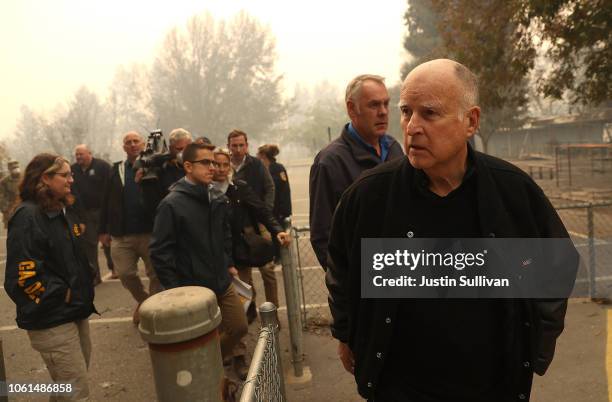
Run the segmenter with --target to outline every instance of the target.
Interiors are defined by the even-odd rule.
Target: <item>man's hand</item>
[[[111,243],[111,238],[110,234],[99,234],[98,239],[101,244],[105,246],[109,247]]]
[[[85,233],[86,229],[86,225],[84,223],[80,223],[79,226],[80,231],[81,233]]]
[[[346,371],[354,375],[354,367],[355,363],[353,354],[349,347],[346,343],[340,342],[338,344],[338,355]]]
[[[289,233],[285,232],[280,232],[279,234],[278,232],[277,238],[281,246],[286,247],[287,247],[290,245],[291,237]]]
[[[135,183],[139,184],[141,180],[144,175],[144,169],[141,168],[136,171],[134,178]]]
[[[235,267],[231,266],[233,267],[229,267],[228,270],[231,276],[232,275],[234,277],[238,277],[238,271]]]

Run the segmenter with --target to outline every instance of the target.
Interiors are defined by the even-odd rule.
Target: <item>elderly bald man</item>
[[[343,195],[333,219],[328,252],[332,261],[326,274],[330,308],[333,316],[332,334],[339,341],[338,354],[345,368],[355,376],[359,393],[372,401],[440,402],[444,401],[495,402],[529,400],[533,373],[544,374],[553,357],[556,340],[563,328],[567,299],[389,299],[361,298],[362,278],[361,247],[361,238],[437,238],[542,237],[568,238],[567,231],[541,189],[523,171],[504,161],[473,150],[467,142],[478,130],[481,112],[478,102],[478,87],[476,77],[468,68],[452,60],[440,59],[421,64],[409,73],[402,85],[399,103],[406,156],[381,165],[364,173]],[[574,279],[578,261],[578,253],[568,240],[569,246],[558,257],[569,263]]]
[[[100,270],[98,259],[98,235],[100,215],[100,211],[103,201],[104,192],[111,170],[110,164],[103,160],[93,157],[92,152],[85,143],[75,146],[74,153],[76,161],[71,167],[74,180],[72,187],[72,192],[76,196],[79,215],[85,227],[84,235],[86,255],[94,271],[94,285],[101,283]],[[110,249],[108,249],[107,260],[109,268],[112,272],[112,261],[110,258]]]
[[[126,154],[126,159],[113,164],[109,182],[106,188],[100,224],[99,237],[102,244],[111,245],[111,253],[116,272],[122,284],[131,294],[137,304],[133,314],[133,321],[136,325],[139,321],[139,306],[150,295],[159,292],[162,288],[153,268],[149,255],[149,245],[153,224],[154,217],[145,207],[138,183],[142,177],[143,173],[142,169],[135,169],[134,163],[145,147],[144,139],[139,133],[132,131],[125,134],[123,138],[123,148]],[[139,258],[143,261],[146,273],[149,278],[149,290],[145,290],[139,275],[137,265]]]

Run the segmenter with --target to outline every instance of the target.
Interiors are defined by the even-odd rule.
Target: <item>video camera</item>
[[[140,155],[134,164],[134,169],[144,169],[144,174],[141,180],[158,180],[160,172],[164,163],[172,158],[165,139],[163,136],[162,130],[157,129],[150,132],[146,144],[145,150],[140,153]]]

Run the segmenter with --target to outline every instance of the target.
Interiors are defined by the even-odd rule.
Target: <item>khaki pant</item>
[[[50,401],[58,401],[87,400],[89,394],[87,370],[89,366],[91,351],[91,344],[88,319],[59,325],[55,327],[41,330],[31,330],[27,331],[33,349],[40,353],[46,365],[52,380],[57,383],[68,383],[72,384],[73,393],[67,394],[51,395]]]
[[[242,340],[248,331],[248,326],[246,316],[240,299],[232,283],[223,295],[219,296],[217,301],[222,315],[222,320],[220,326],[221,333],[220,337],[221,351],[223,358],[234,356],[244,356],[246,353],[246,346]]]
[[[275,265],[272,261],[270,263],[258,268],[261,274],[265,293],[266,301],[272,302],[278,309],[279,305],[277,281],[274,269]],[[239,267],[238,271],[240,279],[253,287],[253,297],[253,302],[256,303],[256,294],[255,287],[253,286],[252,269],[251,267]]]
[[[111,254],[115,269],[115,272],[118,276],[123,286],[131,293],[133,297],[138,303],[142,303],[148,296],[163,290],[151,263],[149,255],[149,248],[150,234],[137,234],[118,237],[112,237],[111,248]],[[137,262],[140,257],[143,260],[146,273],[150,281],[148,294],[144,289],[143,284],[138,274]]]

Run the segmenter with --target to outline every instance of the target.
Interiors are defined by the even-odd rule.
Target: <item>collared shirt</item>
[[[348,126],[348,131],[350,135],[354,138],[361,144],[369,151],[379,158],[384,162],[386,159],[388,154],[391,141],[386,134],[385,134],[379,138],[379,142],[381,153],[379,156],[375,147],[364,141],[360,134],[356,130],[350,122]]]
[[[235,172],[239,172],[244,166],[246,159],[246,154],[245,154],[239,164],[234,164],[233,160],[231,163],[235,171]]]
[[[221,182],[213,182],[212,185],[210,193],[212,194],[212,199],[216,199],[227,193],[230,183],[229,179],[225,181]]]

